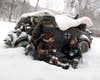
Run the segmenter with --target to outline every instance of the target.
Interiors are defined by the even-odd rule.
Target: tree
[[[35,11],[37,11],[39,3],[39,0],[37,0],[36,7],[35,6]]]
[[[81,7],[83,10],[86,6],[87,0],[81,0]]]
[[[65,12],[67,16],[74,18],[78,15],[76,14],[79,14],[79,0],[64,0],[65,9],[64,13]]]
[[[12,15],[13,10],[14,0],[12,0],[11,9],[10,10],[9,21],[11,21]]]

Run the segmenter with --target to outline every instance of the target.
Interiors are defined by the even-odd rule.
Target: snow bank
[[[12,23],[0,21],[0,42],[2,38],[5,38],[5,35],[6,37],[9,31],[14,29],[15,25],[15,23]]]
[[[12,23],[0,21],[0,43],[1,41],[0,47],[3,46],[4,46],[4,42],[3,41],[6,37],[7,36],[9,31],[13,30],[15,26],[15,23]]]
[[[24,53],[24,48],[7,48],[9,49],[2,47],[4,46],[0,46],[0,76],[0,80],[100,80],[100,76],[99,75],[100,71],[99,67],[100,69],[100,53],[99,48],[100,46],[97,44],[100,44],[100,39],[98,38],[94,38],[92,45],[92,48],[89,50],[90,51],[84,54],[83,62],[78,69],[72,69],[70,66],[70,69],[66,70],[65,70],[60,67],[59,67],[52,65],[46,63],[42,61],[38,61],[34,60],[29,56],[25,56]],[[5,26],[7,26],[6,31],[8,31],[12,28],[13,30],[14,24],[6,22],[0,22],[0,29],[0,33],[3,32],[0,35],[1,36],[0,41],[0,45],[4,43],[2,43],[4,36],[7,32],[5,34],[3,31],[5,30]],[[4,23],[4,25],[1,24],[2,23]],[[8,25],[9,24],[11,25]],[[1,27],[2,26],[4,27]]]
[[[23,18],[21,17],[34,16],[38,16],[49,15],[54,16],[54,17],[59,29],[63,31],[64,31],[71,27],[75,27],[83,23],[84,25],[85,23],[87,27],[89,27],[93,26],[93,23],[89,17],[83,17],[76,19],[71,18],[66,15],[67,14],[62,14],[56,13],[50,10],[41,10],[39,11],[34,12],[30,13],[24,14],[20,17]]]
[[[33,16],[42,16],[48,14],[46,15],[50,15],[54,16],[54,12],[50,11],[52,10],[48,10],[44,9],[46,10],[35,11],[37,12],[26,13],[21,16],[22,19],[22,17]]]
[[[93,23],[89,17],[82,17],[77,19],[73,19],[67,16],[65,15],[67,14],[61,14],[59,15],[55,15],[55,20],[58,25],[59,29],[63,31],[64,31],[71,27],[75,27],[83,23],[84,25],[85,23],[87,27],[89,27],[93,26]]]

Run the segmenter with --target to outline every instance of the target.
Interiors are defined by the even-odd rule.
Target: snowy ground
[[[24,49],[22,48],[5,48],[4,45],[5,47],[3,40],[11,29],[13,29],[15,25],[14,23],[4,22],[0,21],[0,80],[100,80],[100,75],[99,77],[100,69],[100,54],[99,50],[100,40],[99,38],[94,38],[92,45],[92,48],[88,51],[90,52],[85,53],[84,56],[83,60],[83,64],[80,65],[79,69],[73,69],[71,68],[67,70],[65,70],[61,68],[56,66],[50,65],[46,63],[45,62],[32,60],[33,59],[29,56],[25,56],[24,53]]]

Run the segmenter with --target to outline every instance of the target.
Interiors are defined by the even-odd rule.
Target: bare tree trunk
[[[24,0],[24,3],[26,3],[26,0]]]
[[[14,4],[14,0],[12,0],[11,9],[10,10],[9,21],[11,21],[12,17],[13,8]]]
[[[26,0],[23,0],[23,3],[20,5],[23,5],[19,8],[21,8],[21,11],[19,11],[21,16],[24,12],[25,14],[25,10],[26,6],[25,7]]]
[[[35,11],[37,11],[39,3],[39,0],[37,0],[36,7],[35,6]]]
[[[85,9],[87,2],[87,0],[81,0],[81,8],[84,9]]]
[[[79,13],[79,0],[64,0],[65,4],[64,2],[65,7],[65,11],[63,11],[67,14],[66,15],[72,18],[75,18]]]

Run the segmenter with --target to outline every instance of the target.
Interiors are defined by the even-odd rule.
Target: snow
[[[87,25],[87,27],[89,27],[93,26],[93,24],[92,20],[88,17],[83,17],[76,19],[71,18],[69,17],[65,14],[56,13],[50,10],[41,10],[39,11],[34,12],[30,13],[24,14],[20,17],[23,18],[21,17],[34,16],[38,16],[49,15],[54,16],[54,17],[59,29],[63,31],[66,30],[71,27],[75,27],[81,24],[82,23]]]
[[[15,26],[15,23],[12,23],[0,21],[0,42],[4,43],[3,42],[2,40],[4,40],[7,35],[9,31],[13,30]],[[1,45],[0,44],[0,46],[1,46]]]
[[[66,30],[71,27],[75,27],[81,24],[82,23],[87,25],[87,27],[89,27],[93,26],[93,23],[89,17],[82,17],[77,19],[73,19],[67,16],[65,15],[67,14],[61,14],[59,15],[54,15],[56,23],[58,24],[59,29],[63,31]]]
[[[45,10],[47,9],[43,10],[42,10],[29,13],[26,13],[21,16],[22,19],[22,17],[33,16],[42,16],[47,14],[48,15],[52,15],[53,17],[54,14],[55,13],[50,10]]]
[[[100,39],[98,38],[93,38],[93,41],[91,49],[86,53],[84,53],[83,58],[83,62],[78,69],[72,69],[71,67],[67,70],[65,70],[60,67],[59,67],[52,65],[46,63],[42,61],[38,61],[34,60],[29,56],[25,56],[24,53],[24,48],[18,47],[20,48],[5,48],[4,45],[3,40],[10,30],[14,28],[15,24],[13,23],[6,22],[0,21],[0,80],[100,80],[100,75],[99,77],[100,69],[100,53],[99,49]]]

